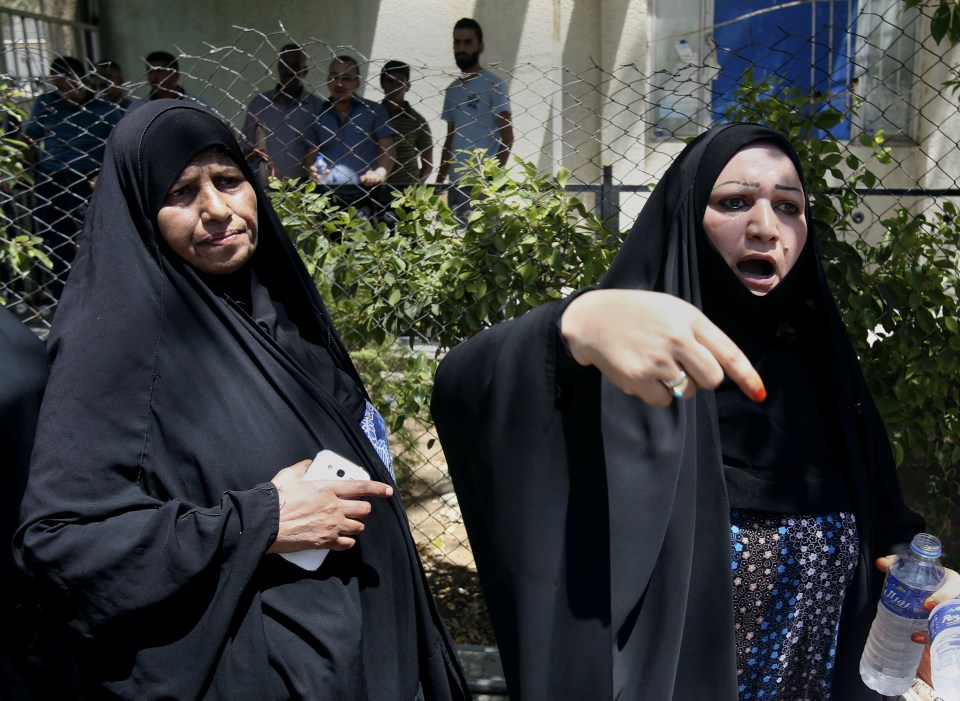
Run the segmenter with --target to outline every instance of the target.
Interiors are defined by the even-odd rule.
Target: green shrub
[[[271,181],[271,195],[283,222],[321,292],[391,430],[401,431],[406,418],[422,416],[428,405],[438,354],[494,323],[523,313],[570,290],[597,282],[618,247],[618,241],[580,201],[565,194],[566,170],[551,178],[538,173],[532,164],[518,160],[517,173],[503,169],[494,159],[482,161],[474,157],[472,170],[460,183],[472,192],[473,208],[464,227],[453,216],[443,197],[429,186],[414,186],[395,194],[390,208],[397,222],[392,227],[360,217],[355,209],[342,207],[312,184]],[[417,341],[429,342],[429,350],[413,350]],[[406,348],[397,346],[403,336]]]
[[[27,144],[18,138],[20,125],[26,116],[20,105],[23,96],[12,84],[8,78],[0,77],[0,124],[2,128],[0,139],[0,197],[6,197],[18,187],[32,183],[25,156]],[[49,269],[52,265],[39,237],[29,233],[17,233],[4,213],[0,211],[0,263],[6,270],[5,279],[16,280],[29,276],[38,263]],[[0,304],[6,304],[5,290],[0,286]]]

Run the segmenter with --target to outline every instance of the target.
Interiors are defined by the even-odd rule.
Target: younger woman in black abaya
[[[410,699],[464,699],[469,697],[455,653],[429,592],[394,484],[382,425],[311,281],[231,133],[220,120],[199,106],[160,99],[133,112],[118,125],[110,140],[79,253],[50,334],[51,375],[42,411],[16,545],[21,566],[34,577],[50,608],[70,626],[90,696],[133,699]],[[321,449],[331,450],[365,469],[369,480],[334,482],[302,479],[311,459]],[[318,570],[306,570],[276,555],[320,547],[331,551]]]
[[[659,182],[598,289],[588,290],[494,327],[452,350],[438,368],[433,401],[434,418],[460,501],[497,637],[512,701],[595,699],[778,699],[782,701],[879,699],[859,679],[858,664],[890,554],[923,526],[903,502],[886,434],[824,280],[797,154],[783,136],[759,125],[718,125],[688,145]],[[927,606],[960,594],[960,578],[952,571]]]

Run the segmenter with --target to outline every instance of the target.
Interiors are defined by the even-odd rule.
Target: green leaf
[[[839,111],[831,109],[817,114],[814,121],[816,128],[826,131],[830,130],[842,121],[845,117],[845,115]]]

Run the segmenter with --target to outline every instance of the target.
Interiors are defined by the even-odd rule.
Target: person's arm
[[[293,552],[315,548],[328,548],[334,550],[351,549],[364,529],[362,520],[372,512],[372,506],[367,498],[389,498],[393,493],[392,487],[382,482],[367,480],[351,480],[337,481],[304,479],[304,475],[311,463],[309,459],[279,471],[272,481],[277,490],[279,505],[279,522],[276,539],[267,550],[268,554]]]
[[[332,164],[328,160],[325,168],[322,172],[317,169],[316,162],[318,157],[321,153],[319,146],[310,145],[303,160],[303,165],[309,179],[318,184],[323,184],[323,180],[325,176],[329,171]]]
[[[384,183],[393,168],[396,161],[395,141],[398,135],[396,131],[390,124],[390,117],[385,107],[378,103],[368,103],[373,115],[373,120],[369,138],[374,139],[378,145],[379,153],[375,167],[369,169],[360,175],[360,183],[365,186],[372,187]]]
[[[584,293],[570,303],[561,318],[561,331],[573,357],[582,366],[596,366],[607,379],[627,394],[637,396],[653,406],[667,406],[675,399],[663,385],[684,373],[690,379],[683,396],[688,399],[699,389],[715,389],[727,374],[753,401],[763,401],[766,394],[760,375],[735,343],[692,304],[671,295],[652,291],[603,289]]]
[[[429,126],[426,121],[420,118],[417,133],[417,138],[415,144],[418,152],[419,164],[420,166],[417,179],[422,183],[426,181],[433,169],[433,143],[432,134]]]
[[[938,604],[960,597],[960,575],[953,569],[945,568],[945,576],[938,589],[931,594],[924,602],[924,609],[928,612],[932,611]],[[916,644],[924,645],[924,649],[916,676],[929,686],[933,685],[931,676],[930,657],[930,641],[926,626],[922,630],[912,634],[911,639]],[[898,555],[887,555],[876,560],[875,565],[879,571],[885,574],[896,559]]]
[[[369,187],[375,186],[383,183],[388,176],[395,162],[396,151],[393,137],[388,137],[377,140],[380,152],[375,169],[369,169],[360,176],[360,181],[362,185]]]
[[[324,174],[318,171],[316,165],[316,160],[320,152],[320,146],[326,142],[319,117],[304,133],[304,138],[306,143],[307,149],[303,162],[303,166],[308,178],[321,185]],[[328,169],[331,163],[327,163]]]
[[[442,149],[441,156],[441,160],[438,171],[437,182],[442,183],[448,179],[450,164],[452,157],[452,146],[454,134],[454,126],[452,122],[448,122],[448,128],[446,137]]]
[[[496,117],[496,121],[500,144],[500,148],[497,154],[501,167],[506,167],[508,162],[510,153],[514,143],[514,137],[512,125],[512,118],[510,112],[499,112]]]
[[[316,158],[319,152],[319,149],[315,147],[309,147],[303,161],[303,166],[310,179],[318,183],[320,182],[320,174],[317,170],[316,165]]]
[[[396,162],[396,151],[395,138],[388,137],[378,141],[381,153],[378,163],[377,171],[383,171],[381,182],[387,178],[391,172]]]
[[[420,166],[418,177],[418,182],[425,183],[433,169],[433,148],[429,148],[419,152]]]
[[[261,123],[257,122],[253,129],[253,143],[249,144],[243,135],[239,135],[237,139],[250,165],[258,172],[261,168],[265,168],[265,172],[269,178],[275,176],[275,170],[272,157],[266,150],[267,144],[267,136],[266,129]]]
[[[433,405],[445,414],[462,416],[450,407],[483,406],[493,392],[516,391],[516,387],[538,386],[537,394],[545,401],[553,402],[558,381],[555,345],[565,342],[574,362],[581,367],[593,367],[624,392],[655,406],[667,406],[675,399],[662,383],[676,377],[682,369],[691,378],[684,397],[692,397],[698,388],[711,389],[719,385],[726,374],[755,402],[766,397],[761,377],[741,350],[694,305],[666,293],[638,290],[601,289],[584,291],[561,302],[551,302],[515,319],[492,326],[451,350],[440,364],[435,381]],[[518,405],[527,405],[534,393],[524,390]],[[435,412],[434,418],[439,428],[444,417]],[[559,334],[553,325],[559,317]],[[501,415],[495,423],[509,421]]]
[[[164,500],[148,495],[137,481],[138,473],[117,460],[99,460],[103,451],[70,457],[83,471],[83,480],[70,480],[64,471],[54,467],[63,457],[53,449],[39,450],[21,508],[21,522],[15,551],[19,564],[40,581],[67,594],[69,609],[65,614],[71,627],[86,637],[117,635],[128,625],[140,631],[148,630],[165,618],[182,612],[176,601],[186,591],[204,589],[207,608],[234,611],[245,584],[252,579],[266,551],[276,537],[278,513],[276,490],[267,483],[246,490],[222,492],[218,502],[200,505],[173,498]],[[220,567],[229,571],[229,578],[219,578]],[[37,447],[44,438],[38,433]]]
[[[256,149],[266,152],[266,131],[261,122],[254,115],[255,101],[252,101],[246,114],[242,131],[238,140],[245,155]]]

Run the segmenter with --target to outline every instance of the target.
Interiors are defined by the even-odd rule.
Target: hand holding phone
[[[304,480],[368,480],[370,476],[365,469],[331,450],[324,449],[319,452],[304,475]],[[287,553],[280,553],[282,557],[306,570],[313,571],[318,569],[328,554],[329,549],[323,548],[316,548]]]

